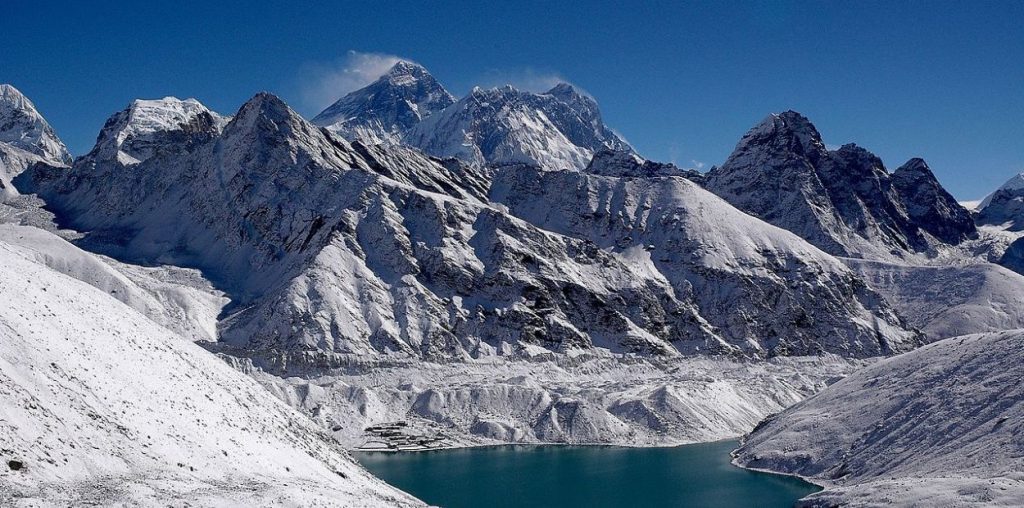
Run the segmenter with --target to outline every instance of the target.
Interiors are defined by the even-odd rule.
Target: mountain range
[[[0,88],[1,252],[14,269],[0,290],[33,295],[1,315],[5,323],[25,314],[51,324],[45,345],[33,345],[34,328],[13,327],[0,370],[14,388],[0,393],[0,404],[23,408],[25,400],[42,400],[65,420],[98,413],[114,424],[90,428],[103,448],[120,450],[96,469],[144,485],[156,494],[116,493],[148,502],[183,494],[161,483],[184,474],[211,484],[211,496],[232,497],[226,478],[251,480],[268,497],[326,476],[340,500],[366,494],[366,505],[417,503],[360,471],[338,447],[366,447],[368,426],[401,421],[409,439],[451,446],[516,442],[672,444],[733,437],[866,364],[952,336],[1024,327],[1020,304],[1024,282],[1015,265],[1019,187],[1010,182],[974,213],[954,201],[923,160],[914,158],[890,173],[878,157],[852,143],[830,151],[811,121],[794,111],[771,115],[744,135],[725,164],[703,173],[645,159],[603,122],[596,101],[573,85],[561,84],[544,93],[478,88],[458,100],[420,65],[401,61],[376,81],[346,95],[308,122],[272,93],[258,93],[227,117],[192,99],[135,100],[107,120],[90,152],[73,159],[31,102],[8,84]],[[111,408],[136,402],[83,399],[75,378],[94,391],[109,390],[141,362],[154,367],[147,379],[169,408],[214,405],[254,440],[269,427],[276,441],[252,464],[297,460],[296,469],[240,467],[229,450],[222,455],[172,416],[118,417]],[[41,465],[1,495],[61,501],[97,493],[87,476]],[[1,426],[13,448],[2,451],[36,463],[48,461],[27,435]],[[46,453],[77,461],[93,460],[52,432]],[[93,341],[103,342],[102,362],[74,363]],[[161,431],[158,454],[137,448],[139,435]],[[275,420],[249,422],[239,415],[255,406]],[[178,373],[193,380],[181,391],[161,392],[156,386],[182,382]],[[34,427],[55,425],[31,410],[23,418]],[[89,333],[73,334],[71,322],[93,320]],[[29,380],[22,369],[50,369],[57,373]],[[248,394],[241,400],[221,401],[224,388]],[[185,459],[173,447],[195,447],[181,467],[164,467]],[[781,461],[751,463],[760,467],[790,467]]]

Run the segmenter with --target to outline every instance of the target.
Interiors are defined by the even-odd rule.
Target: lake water
[[[373,474],[431,504],[449,508],[490,507],[589,507],[791,507],[796,500],[821,489],[796,478],[749,471],[731,465],[729,452],[739,446],[735,440],[667,448],[580,447],[576,446],[506,446],[406,453],[361,452],[353,455]]]

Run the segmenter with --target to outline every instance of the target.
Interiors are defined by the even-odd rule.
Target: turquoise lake
[[[354,454],[358,461],[375,475],[431,504],[446,508],[555,507],[791,507],[797,499],[821,489],[797,478],[743,470],[730,464],[730,451],[739,446],[735,440],[667,448],[643,448],[556,446],[505,446],[407,453],[364,452]]]

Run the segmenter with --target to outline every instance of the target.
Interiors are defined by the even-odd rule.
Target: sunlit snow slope
[[[418,505],[418,501],[376,480],[354,463],[340,447],[308,420],[276,399],[250,379],[192,343],[168,331],[94,286],[117,287],[117,282],[97,280],[91,285],[53,270],[25,247],[25,237],[41,236],[38,229],[5,227],[0,232],[0,343],[0,505],[57,506],[188,503],[203,506],[357,506]],[[46,247],[76,250],[72,245],[51,240]],[[88,255],[69,251],[62,256],[67,259]],[[111,276],[98,269],[91,274],[97,277]]]
[[[950,338],[878,363],[860,371],[759,425],[738,452],[737,462],[745,466],[804,475],[830,487],[809,500],[809,504],[828,506],[844,505],[1021,506],[1024,501],[1024,386],[1021,382],[1021,364],[1024,357],[1024,331],[1017,330]]]

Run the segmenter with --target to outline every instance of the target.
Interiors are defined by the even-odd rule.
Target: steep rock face
[[[467,96],[411,129],[403,139],[406,143],[433,155],[455,157],[470,163],[499,165],[517,163],[536,165],[551,169],[582,169],[589,163],[595,151],[606,148],[631,152],[630,146],[602,123],[596,103],[568,85],[560,85],[543,94],[524,92],[509,86],[487,90],[476,88]]]
[[[892,186],[897,192],[911,222],[946,244],[954,245],[975,234],[974,220],[969,211],[959,204],[954,197],[941,186],[926,163],[921,158],[913,158],[891,174]]]
[[[1014,232],[1024,231],[1024,173],[1012,177],[998,189],[983,200],[976,210],[977,214],[976,222],[980,225],[998,226]]]
[[[398,141],[404,132],[431,115],[451,105],[455,100],[440,83],[421,66],[412,62],[400,61],[374,83],[343,97],[312,119],[312,123],[329,129],[350,140],[360,140],[370,144]]]
[[[1024,428],[1024,391],[1019,374],[1024,348],[1024,333],[1018,330],[950,338],[880,362],[859,371],[806,400],[760,423],[737,452],[737,462],[741,465],[806,476],[825,484],[828,489],[807,499],[808,506],[920,504],[930,506],[1019,506],[1024,500],[1021,472],[1024,468],[1024,444],[1019,437]]]
[[[916,335],[905,330],[899,317],[841,263],[792,234],[745,215],[688,180],[680,178],[611,178],[570,171],[550,172],[526,168],[505,168],[496,175],[491,194],[492,199],[507,205],[512,213],[548,230],[594,242],[597,246],[639,263],[663,277],[677,290],[692,294],[701,315],[714,326],[715,333],[731,348],[755,354],[782,355],[818,354],[827,351],[852,356],[882,355],[911,349],[919,343]]]
[[[897,174],[890,175],[877,157],[862,148],[849,144],[834,151],[827,150],[814,126],[798,112],[789,112],[770,116],[744,136],[727,162],[707,174],[706,187],[739,208],[768,222],[792,231],[829,253],[855,257],[882,257],[927,251],[940,243],[955,244],[975,235],[974,225],[967,220],[970,214],[944,191],[922,161],[912,160]]]
[[[449,360],[481,355],[512,354],[530,343],[559,351],[600,347],[616,351],[666,355],[678,354],[672,343],[712,338],[687,301],[661,280],[583,242],[547,233],[481,203],[466,187],[452,187],[447,194],[434,184],[463,180],[442,164],[407,150],[401,158],[375,147],[354,146],[308,124],[275,97],[262,93],[247,103],[221,132],[201,131],[205,140],[177,149],[159,149],[143,160],[98,149],[70,170],[39,168],[20,180],[41,195],[76,227],[89,232],[95,246],[114,238],[120,243],[102,247],[123,258],[198,266],[231,295],[233,303],[220,334],[227,343],[252,349],[316,350],[345,354],[387,353]],[[405,182],[381,176],[385,172]]]

